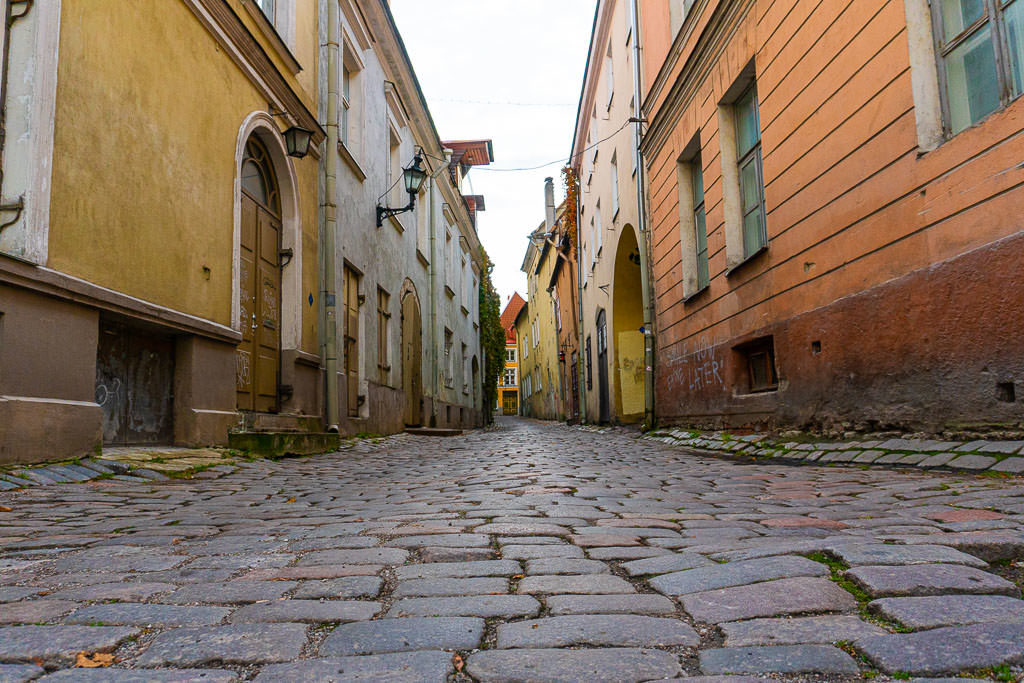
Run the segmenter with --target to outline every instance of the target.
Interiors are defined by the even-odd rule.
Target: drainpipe
[[[639,235],[638,246],[640,251],[642,300],[644,318],[645,410],[645,424],[648,430],[654,427],[655,412],[654,407],[654,345],[653,322],[654,318],[650,285],[647,219],[646,205],[644,188],[646,184],[645,170],[639,144],[642,135],[640,111],[641,105],[641,39],[638,0],[630,0],[630,9],[632,13],[634,37],[633,46],[633,87],[635,108],[633,120],[634,126],[634,162],[637,168],[636,191],[638,210],[638,229]]]
[[[9,0],[6,5],[3,28],[4,33],[3,62],[0,74],[0,202],[2,202],[2,193],[4,173],[3,168],[4,152],[6,148],[6,121],[11,42],[11,28],[16,21],[25,17],[32,9],[35,0]],[[9,204],[0,204],[0,212],[15,211],[15,216],[11,220],[0,223],[0,231],[18,221],[22,214],[24,207],[24,196]],[[13,8],[15,4],[25,5],[23,11],[18,15],[13,14]]]
[[[451,150],[444,149],[445,163],[430,174],[428,188],[430,201],[429,222],[430,258],[429,271],[430,306],[431,314],[431,369],[433,398],[429,426],[434,427],[436,423],[437,402],[440,395],[439,374],[437,311],[437,271],[436,266],[438,259],[435,249],[437,240],[436,232],[436,199],[435,195],[436,179],[444,172],[448,170],[448,165],[451,155]]]
[[[323,316],[321,324],[325,332],[324,355],[326,378],[326,420],[328,432],[339,433],[338,377],[336,295],[337,291],[336,281],[337,189],[337,167],[339,132],[339,113],[338,68],[340,37],[339,3],[334,0],[328,0],[327,91],[327,141],[325,157],[325,197],[324,201],[325,221],[324,249],[326,256],[323,260],[324,267],[321,296]]]
[[[585,337],[583,299],[582,258],[581,201],[579,200],[581,187],[578,174],[573,173],[577,185],[576,218],[577,238],[576,253],[576,280],[578,313],[577,320],[578,324],[579,350],[577,371],[579,391],[579,414],[580,424],[586,424],[586,367],[588,359],[584,343]]]

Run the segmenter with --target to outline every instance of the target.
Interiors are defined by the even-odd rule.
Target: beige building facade
[[[582,361],[585,369],[582,395],[587,422],[640,422],[645,412],[644,375],[644,324],[641,269],[642,265],[637,196],[637,142],[634,124],[629,120],[636,115],[633,11],[629,0],[602,0],[598,3],[577,118],[571,160],[579,181],[579,279],[582,286]]]

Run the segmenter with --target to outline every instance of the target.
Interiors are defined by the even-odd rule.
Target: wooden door
[[[419,304],[414,294],[406,293],[402,300],[401,330],[402,342],[402,372],[403,390],[405,394],[405,425],[410,426],[422,426],[422,331]]]
[[[347,390],[347,414],[351,417],[358,417],[359,413],[358,397],[359,393],[359,280],[357,273],[349,267],[344,268],[344,299],[345,331],[344,335],[345,345],[345,371]]]
[[[604,310],[599,313],[597,324],[598,385],[599,393],[599,422],[604,423],[609,422],[610,418],[607,336],[606,317]]]
[[[280,251],[281,225],[277,217],[243,192],[240,255],[240,325],[243,338],[236,351],[236,380],[238,409],[275,413],[278,409],[278,394],[280,363],[280,290],[281,286]]]
[[[503,398],[502,415],[515,415],[518,411],[518,397],[516,391],[507,391],[503,393]]]

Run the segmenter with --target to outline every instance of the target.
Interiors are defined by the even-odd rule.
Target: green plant
[[[485,251],[481,246],[480,254],[483,265],[479,291],[480,339],[484,360],[481,378],[484,420],[488,424],[493,421],[492,411],[496,404],[499,379],[504,369],[506,334],[500,323],[500,296],[493,284],[492,277],[494,265]]]

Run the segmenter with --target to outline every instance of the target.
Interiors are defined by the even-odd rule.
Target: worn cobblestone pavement
[[[224,478],[147,483],[111,480],[43,487],[0,495],[0,584],[0,681],[349,681],[525,681],[749,680],[748,676],[790,680],[837,680],[961,674],[1012,680],[1024,662],[1024,602],[1019,599],[1024,540],[1024,478],[737,462],[693,455],[616,429],[603,434],[533,421],[506,420],[497,429],[449,439],[398,436],[329,456],[246,463]],[[110,668],[73,668],[105,657],[114,655]]]

